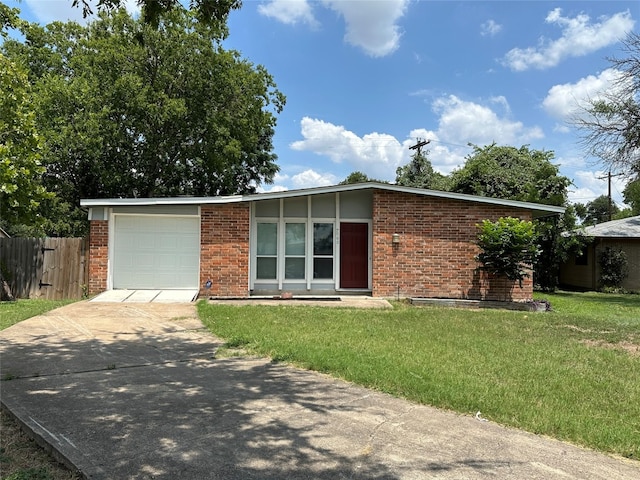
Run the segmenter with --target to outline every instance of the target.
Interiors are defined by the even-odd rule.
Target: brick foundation
[[[201,211],[200,296],[249,296],[249,252],[250,207],[248,203],[234,203],[219,205],[203,205]],[[206,290],[205,285],[211,279],[211,288]]]
[[[529,212],[514,208],[396,192],[376,190],[373,197],[373,296],[384,297],[419,297],[514,301],[524,301],[532,298],[533,283],[531,278],[526,278],[521,289],[516,283],[500,279],[490,279],[479,268],[480,264],[473,258],[480,252],[476,244],[478,229],[476,225],[487,219],[494,221],[500,217],[511,216],[531,221]],[[395,233],[399,234],[399,243],[394,244],[391,237]]]

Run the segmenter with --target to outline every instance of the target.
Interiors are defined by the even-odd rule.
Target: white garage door
[[[198,288],[199,280],[199,218],[194,216],[188,217],[153,215],[115,215],[113,254],[113,289],[169,289]]]

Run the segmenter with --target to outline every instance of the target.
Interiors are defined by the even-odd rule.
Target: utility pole
[[[429,144],[431,140],[425,140],[418,138],[416,140],[417,143],[414,145],[409,147],[409,149],[413,150],[417,150],[417,154],[420,155],[422,147],[423,147]]]
[[[612,176],[619,176],[623,174],[618,174],[612,175],[611,170],[609,170],[608,175],[605,177],[596,177],[599,179],[608,179],[608,220],[611,221],[612,219],[612,208],[613,204],[612,199],[612,193],[611,182]]]

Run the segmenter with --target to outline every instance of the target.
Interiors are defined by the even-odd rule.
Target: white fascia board
[[[287,198],[311,195],[316,195],[348,191],[376,189],[449,199],[507,206],[525,209],[552,215],[565,213],[565,207],[556,206],[488,197],[434,190],[425,189],[373,182],[366,182],[355,184],[339,185],[313,188],[247,195],[243,196],[243,201],[253,201],[270,199]]]
[[[79,202],[82,207],[87,207],[126,206],[168,205],[192,205],[215,204],[235,203],[243,201],[243,197],[239,195],[233,196],[209,197],[178,197],[156,198],[128,198],[106,199],[83,199]]]
[[[326,194],[349,191],[378,189],[419,195],[489,204],[519,208],[542,213],[536,217],[548,215],[562,214],[566,209],[563,207],[495,198],[402,186],[398,185],[374,182],[366,182],[355,184],[337,185],[285,191],[216,197],[187,197],[153,198],[107,199],[82,199],[80,205],[84,207],[107,206],[175,205],[182,205],[199,204],[197,205],[235,203]]]

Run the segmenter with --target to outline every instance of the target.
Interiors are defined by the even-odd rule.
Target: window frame
[[[311,229],[313,237],[310,243],[310,260],[312,276],[311,280],[315,282],[336,282],[336,224],[335,220],[313,219]],[[315,248],[316,244],[316,239],[315,235],[316,229],[316,225],[324,225],[322,224],[331,225],[331,254],[320,253],[318,255]],[[316,277],[316,268],[315,270],[316,259],[331,259],[331,277]]]
[[[279,234],[280,230],[279,226],[279,222],[272,220],[267,220],[263,219],[257,220],[256,218],[256,232],[255,236],[256,240],[255,255],[255,271],[253,275],[255,280],[262,281],[277,281],[279,269]],[[261,224],[275,225],[275,254],[264,253],[260,253],[259,231]],[[275,275],[273,278],[267,277],[259,277],[259,267],[260,259],[264,258],[271,258],[275,259]]]
[[[307,256],[307,242],[308,232],[306,219],[301,220],[297,218],[295,219],[283,219],[283,236],[282,240],[283,246],[282,262],[283,266],[282,281],[307,281],[307,273],[308,271],[306,258]],[[295,253],[287,253],[287,249],[288,245],[287,240],[287,225],[302,225],[304,234],[303,245],[303,254]],[[287,277],[287,259],[303,259],[303,277]]]

